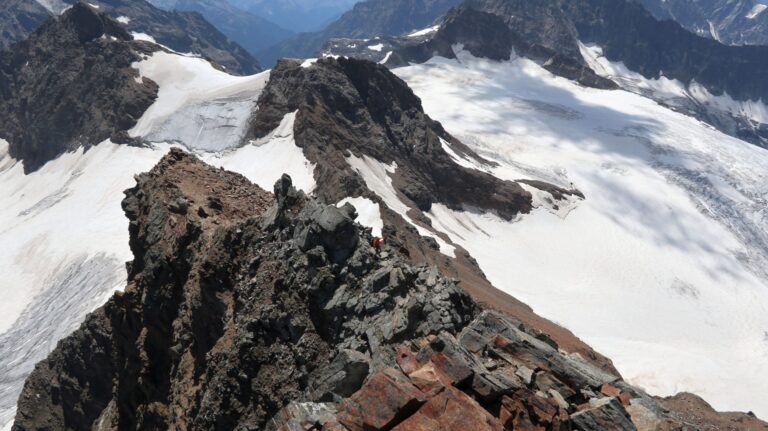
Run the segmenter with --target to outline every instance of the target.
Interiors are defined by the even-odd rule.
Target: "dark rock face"
[[[128,266],[129,286],[90,316],[78,331],[61,342],[51,356],[36,367],[20,397],[14,430],[151,429],[229,430],[263,429],[284,431],[301,430],[492,430],[635,429],[632,406],[643,405],[644,416],[678,429],[680,411],[660,408],[657,401],[577,356],[565,354],[515,318],[480,309],[454,282],[443,277],[435,268],[414,264],[391,247],[378,258],[369,243],[370,235],[353,222],[353,207],[328,207],[294,189],[288,176],[276,183],[274,198],[239,175],[207,166],[189,154],[174,149],[151,172],[137,176],[137,186],[127,191],[123,206],[130,221],[131,247],[136,259]]]
[[[50,17],[50,12],[37,2],[33,0],[0,0],[0,50],[6,49],[11,45],[24,39]]]
[[[317,53],[329,39],[343,37],[357,39],[397,35],[427,27],[446,13],[450,8],[460,4],[462,0],[368,0],[356,4],[353,9],[345,14],[322,31],[314,33],[303,33],[293,37],[269,49],[258,53],[258,57],[268,65],[273,64],[281,57],[298,58],[315,57]]]
[[[145,33],[151,36],[159,43],[181,53],[194,53],[224,67],[229,73],[247,75],[256,73],[262,70],[257,60],[242,47],[228,38],[212,25],[199,12],[179,11],[164,11],[143,0],[96,0],[92,2],[114,18],[124,16],[131,20],[123,26],[131,32]]]
[[[318,165],[315,173],[318,184],[331,184],[335,187],[320,187],[316,192],[324,202],[337,202],[345,196],[365,195],[364,183],[357,173],[352,171],[345,160],[346,156],[369,157],[386,164],[397,163],[394,186],[420,210],[427,212],[436,201],[460,210],[465,205],[496,212],[507,219],[531,209],[531,197],[518,184],[499,180],[489,174],[459,166],[443,149],[441,139],[460,152],[484,162],[424,113],[420,101],[405,83],[382,66],[366,61],[339,58],[321,60],[311,67],[306,68],[296,61],[281,61],[273,71],[269,83],[258,102],[259,108],[253,126],[255,136],[262,136],[277,127],[284,115],[296,111],[295,138],[309,160]]]
[[[635,2],[599,0],[581,0],[573,2],[563,2],[564,8],[573,21],[582,42],[598,44],[603,47],[605,56],[611,61],[623,61],[631,70],[639,72],[648,78],[658,78],[661,72],[667,77],[689,84],[694,80],[716,95],[727,93],[737,100],[768,99],[768,85],[763,72],[768,66],[768,47],[736,47],[726,46],[712,40],[701,38],[691,34],[677,24],[669,21],[658,21]]]
[[[555,74],[595,88],[612,89],[618,87],[613,82],[597,75],[584,63],[574,36],[574,30],[560,10],[544,3],[517,2],[515,7],[520,9],[514,15],[507,13],[502,3],[485,6],[482,11],[474,9],[471,1],[449,13],[434,37],[420,44],[395,50],[386,64],[393,67],[414,62],[423,62],[437,54],[447,58],[456,58],[452,46],[459,45],[475,56],[499,61],[508,60],[513,52],[540,62],[544,68]]]
[[[676,21],[685,28],[700,36],[714,39],[729,45],[768,45],[768,15],[757,0],[739,0],[735,1],[723,0],[639,0],[655,17],[661,20],[667,19]]]
[[[77,4],[59,18],[48,21],[27,40],[17,45],[10,51],[0,52],[0,136],[9,141],[11,156],[24,161],[25,171],[32,171],[64,152],[103,141],[131,128],[155,99],[158,87],[151,81],[137,82],[138,72],[130,66],[140,59],[138,53],[145,48],[133,42],[131,36],[114,21],[88,6]]]

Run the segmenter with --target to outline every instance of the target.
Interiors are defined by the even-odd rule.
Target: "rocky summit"
[[[79,330],[61,342],[49,358],[36,366],[20,397],[14,430],[153,429],[218,430],[585,430],[768,429],[750,415],[717,415],[699,399],[686,395],[659,400],[626,383],[616,374],[596,367],[577,354],[566,354],[550,337],[503,313],[481,309],[454,279],[444,277],[436,267],[414,264],[405,254],[388,246],[377,252],[370,245],[370,231],[355,223],[356,209],[350,205],[329,207],[295,189],[287,175],[275,184],[273,195],[248,182],[244,177],[205,165],[193,156],[174,149],[152,170],[136,177],[136,186],[126,191],[123,209],[130,222],[130,246],[136,258],[128,267],[128,287],[90,315]]]
[[[65,152],[83,146],[87,147],[110,138],[117,142],[128,138],[126,131],[134,126],[143,113],[155,100],[159,87],[150,80],[142,80],[132,64],[140,60],[141,54],[160,49],[154,45],[135,41],[117,22],[90,6],[78,3],[58,18],[52,18],[25,40],[7,51],[0,51],[0,133],[13,143],[10,147],[11,156],[24,161],[25,171],[33,171]]]

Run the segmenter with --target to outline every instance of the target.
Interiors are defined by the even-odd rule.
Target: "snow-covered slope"
[[[246,77],[236,77],[214,69],[205,59],[163,52],[157,52],[134,65],[142,76],[151,79],[159,85],[158,99],[128,134],[132,136],[140,136],[152,141],[178,141],[190,148],[210,151],[223,150],[239,144],[246,134],[246,127],[257,98],[269,78],[268,72]]]
[[[22,164],[7,156],[7,142],[0,141],[0,244],[0,293],[4,299],[0,303],[0,425],[12,419],[13,407],[24,380],[37,362],[44,359],[62,337],[77,329],[86,313],[101,305],[113,291],[124,287],[125,279],[124,263],[132,257],[127,241],[128,236],[127,225],[120,206],[122,191],[132,186],[134,174],[150,169],[168,149],[164,146],[148,149],[102,143],[85,153],[81,150],[66,154],[30,175],[24,175]]]
[[[134,66],[160,85],[158,98],[131,132],[154,143],[142,148],[103,142],[85,152],[81,149],[62,156],[25,176],[22,163],[8,156],[8,142],[0,140],[0,254],[0,347],[0,430],[13,418],[16,400],[26,377],[37,362],[45,358],[59,340],[77,328],[86,314],[104,303],[113,292],[124,287],[126,278],[124,263],[132,258],[128,243],[128,225],[120,204],[125,189],[133,186],[135,174],[147,171],[176,143],[201,153],[208,163],[239,172],[269,191],[283,173],[291,174],[296,186],[306,191],[314,190],[313,167],[293,141],[293,115],[287,115],[279,127],[266,138],[242,143],[246,124],[268,77],[268,73],[245,77],[233,77],[217,70],[203,59],[166,53],[156,53]]]
[[[751,410],[763,417],[768,416],[768,382],[753,376],[768,375],[768,216],[768,152],[723,134],[702,123],[630,92],[589,89],[552,75],[525,58],[503,63],[480,60],[459,52],[459,60],[434,59],[428,63],[396,70],[422,99],[427,112],[482,156],[500,164],[492,173],[504,179],[535,178],[567,186],[573,183],[587,198],[569,213],[540,209],[512,223],[471,211],[457,212],[436,204],[430,213],[433,226],[467,249],[477,260],[493,284],[532,306],[539,314],[556,320],[612,359],[625,378],[661,396],[687,390],[701,395],[720,410]]]

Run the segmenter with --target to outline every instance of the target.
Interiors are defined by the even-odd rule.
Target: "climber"
[[[379,255],[380,254],[382,245],[384,241],[384,237],[380,237],[376,236],[378,237],[374,237],[371,243],[371,244],[375,250],[377,255]]]

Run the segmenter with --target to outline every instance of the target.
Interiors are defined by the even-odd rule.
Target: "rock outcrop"
[[[460,210],[468,207],[509,218],[531,210],[531,196],[516,182],[500,180],[482,171],[494,167],[444,130],[442,126],[423,112],[420,99],[402,81],[383,66],[362,60],[325,58],[311,64],[288,60],[282,60],[271,73],[269,82],[258,102],[258,110],[252,125],[252,136],[259,137],[271,132],[288,113],[295,113],[294,138],[308,160],[315,165],[314,174],[317,186],[313,193],[322,203],[333,204],[347,197],[365,197],[378,204],[384,225],[384,234],[392,247],[406,253],[415,262],[437,265],[444,274],[463,280],[462,285],[479,303],[512,314],[530,326],[549,333],[571,352],[578,352],[612,370],[610,361],[599,355],[568,331],[534,314],[530,308],[492,286],[470,255],[458,246],[453,257],[443,254],[434,238],[441,235],[432,228],[425,213],[435,202]],[[368,164],[392,167],[375,180],[390,183],[398,202],[384,201],[378,191],[371,190],[364,177],[349,164],[353,158]],[[545,183],[529,183],[534,187],[551,194],[553,201],[583,196],[576,190],[566,190]],[[459,158],[479,168],[471,169],[461,165]],[[407,207],[407,214],[402,214],[402,207]],[[401,207],[398,212],[389,205]],[[421,233],[414,226],[414,222],[420,226]],[[423,236],[426,231],[434,236]]]
[[[639,0],[658,20],[674,20],[690,31],[700,36],[714,39],[722,43],[732,45],[768,45],[768,14],[763,2],[755,0],[739,0],[735,1],[723,0]]]
[[[355,208],[327,206],[294,189],[288,176],[276,183],[273,196],[238,175],[208,166],[180,150],[174,150],[151,171],[137,177],[137,186],[127,191],[123,206],[130,221],[131,247],[136,259],[128,267],[128,287],[91,315],[77,332],[61,342],[48,359],[37,365],[20,398],[14,430],[151,429],[266,430],[530,430],[681,429],[689,425],[680,411],[656,400],[576,355],[563,353],[552,340],[510,316],[482,309],[451,279],[445,278],[435,267],[416,265],[395,249],[387,248],[379,255],[369,246],[370,232],[355,223]],[[661,428],[642,428],[639,423],[663,423]]]
[[[428,211],[435,202],[459,209],[468,206],[495,212],[506,219],[531,210],[531,196],[517,183],[500,180],[487,173],[461,166],[444,150],[443,143],[480,164],[490,164],[444,130],[442,126],[424,113],[420,100],[405,83],[384,67],[368,61],[340,58],[327,58],[318,61],[310,67],[303,67],[300,61],[282,60],[271,73],[270,81],[258,101],[259,108],[253,126],[254,136],[261,137],[275,129],[286,114],[297,111],[295,126],[295,139],[309,160],[318,165],[315,176],[319,184],[330,184],[334,187],[320,187],[315,193],[327,203],[337,202],[345,197],[364,194],[363,181],[345,162],[346,157],[371,158],[386,165],[397,164],[395,187],[420,210]]]
[[[427,27],[446,13],[450,8],[460,4],[462,0],[366,0],[358,3],[349,11],[344,14],[321,31],[310,33],[301,33],[257,54],[266,65],[271,65],[281,58],[301,58],[316,57],[318,52],[329,39],[343,37],[360,39],[396,35]]]
[[[113,136],[116,142],[128,136],[120,133],[133,127],[144,112],[155,100],[158,89],[156,84],[150,80],[138,80],[139,74],[131,65],[140,59],[140,54],[156,48],[133,40],[131,36],[115,21],[91,7],[79,2],[59,18],[49,20],[28,39],[16,45],[10,51],[0,52],[0,136],[9,141],[11,156],[24,161],[25,171],[32,171],[66,151],[98,143]]]
[[[224,67],[231,74],[249,75],[261,71],[261,66],[257,60],[241,46],[231,40],[205,19],[201,13],[184,9],[166,11],[158,8],[144,0],[93,0],[92,3],[115,19],[123,16],[123,25],[128,31],[147,34],[161,44],[181,53],[193,53]],[[76,0],[65,0],[72,3]]]

